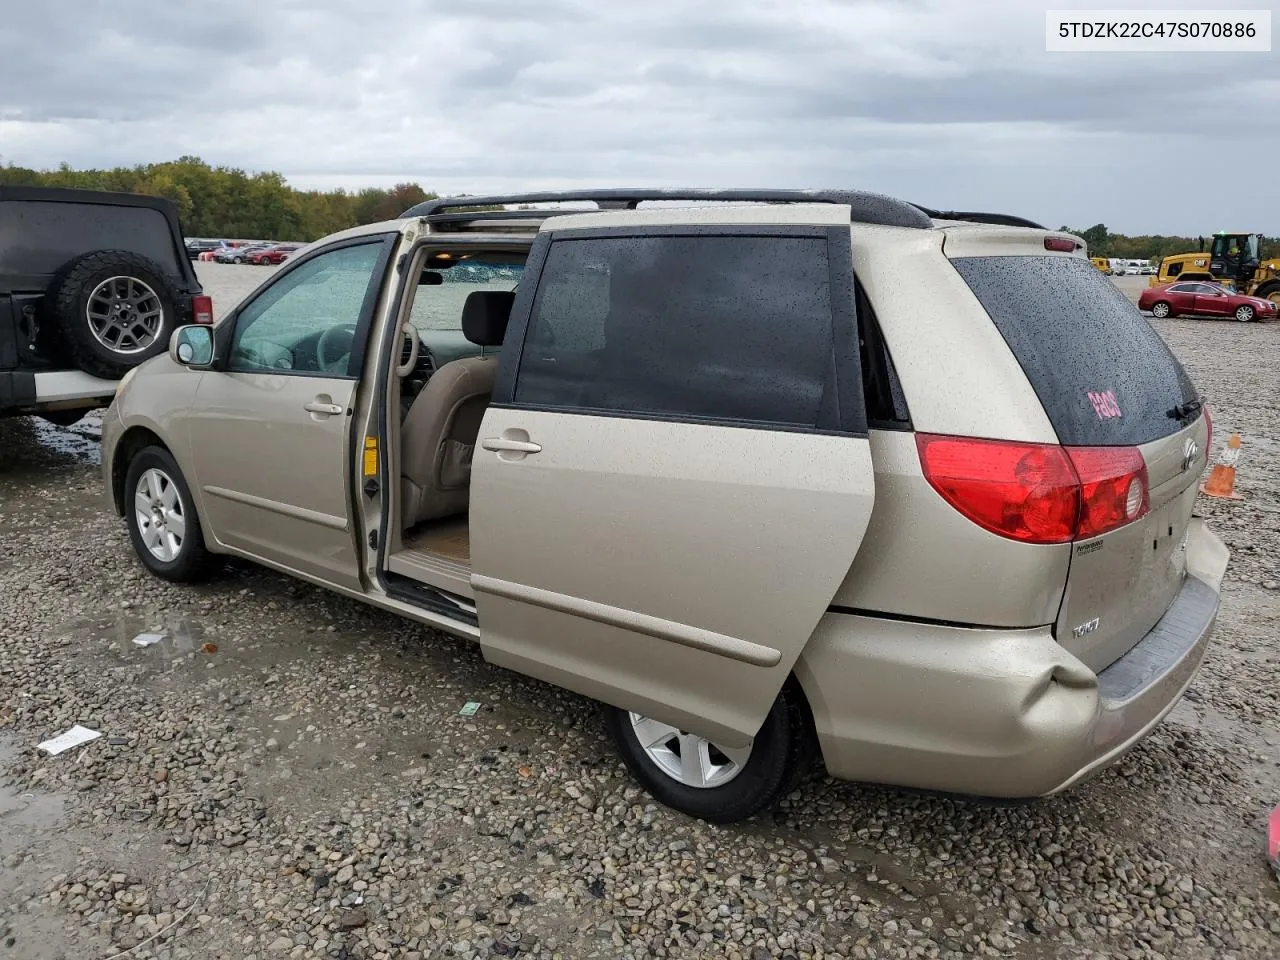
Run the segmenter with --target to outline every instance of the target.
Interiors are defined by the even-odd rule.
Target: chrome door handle
[[[489,451],[511,451],[529,454],[540,452],[542,448],[540,444],[528,441],[504,438],[486,438],[481,441],[482,448]]]
[[[304,409],[309,412],[314,414],[335,415],[343,413],[343,406],[334,403],[322,401],[317,399],[304,404]]]

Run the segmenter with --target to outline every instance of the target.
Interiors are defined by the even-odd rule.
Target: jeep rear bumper
[[[21,415],[45,410],[70,409],[104,406],[110,402],[117,385],[116,381],[95,377],[77,370],[19,371],[0,371],[0,416]]]
[[[971,628],[832,613],[823,618],[795,669],[809,700],[828,772],[839,778],[1001,798],[1032,798],[1060,792],[1112,763],[1143,738],[1168,714],[1191,682],[1205,654],[1215,620],[1228,550],[1201,520],[1194,520],[1188,534],[1188,577],[1163,617],[1130,651],[1097,675],[1054,641],[1048,626],[1021,630]]]

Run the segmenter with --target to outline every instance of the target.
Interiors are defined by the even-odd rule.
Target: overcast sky
[[[1101,0],[898,0],[894,2],[683,0],[383,0],[66,0],[20,3],[4,2],[0,75],[0,161],[35,167],[128,165],[197,154],[212,163],[280,171],[298,187],[385,185],[410,179],[440,193],[599,185],[846,187],[877,190],[936,207],[998,210],[1083,228],[1100,220],[1116,231],[1196,234],[1226,228],[1280,234],[1280,53],[1051,54],[1045,51],[1045,10],[1107,5]],[[1130,2],[1131,8],[1275,8],[1275,0]]]

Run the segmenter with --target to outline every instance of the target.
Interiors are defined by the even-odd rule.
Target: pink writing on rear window
[[[1122,414],[1115,396],[1111,390],[1106,391],[1098,392],[1089,391],[1087,395],[1096,413],[1100,419],[1120,418]]]

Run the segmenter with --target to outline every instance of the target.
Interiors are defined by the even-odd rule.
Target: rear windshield
[[[951,261],[991,317],[1024,370],[1060,439],[1064,445],[1138,445],[1158,439],[1182,429],[1179,421],[1168,414],[1174,407],[1198,396],[1184,369],[1148,322],[1112,282],[1082,258],[1040,256],[958,257]]]

